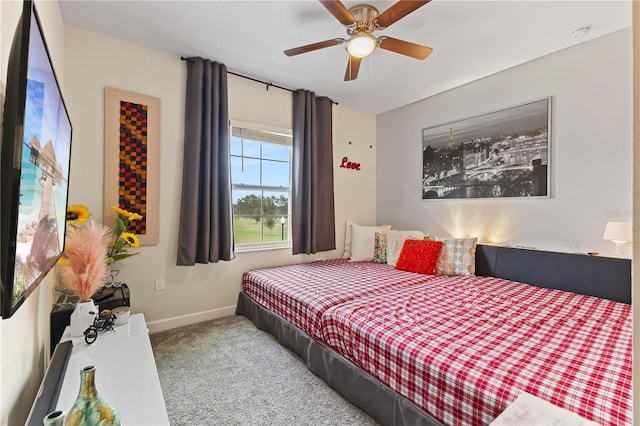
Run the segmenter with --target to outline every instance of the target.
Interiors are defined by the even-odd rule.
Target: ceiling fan
[[[374,6],[362,4],[347,9],[340,0],[320,0],[320,3],[347,29],[348,39],[336,38],[310,44],[283,51],[288,57],[336,45],[344,45],[349,55],[344,81],[356,80],[362,58],[368,56],[376,47],[422,60],[432,52],[432,48],[398,39],[386,36],[374,37],[372,32],[384,29],[431,1],[429,0],[417,1],[409,0],[402,0],[395,3],[389,8],[380,14]]]

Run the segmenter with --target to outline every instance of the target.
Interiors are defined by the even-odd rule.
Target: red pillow
[[[429,240],[415,240],[407,239],[404,243],[397,262],[396,261],[395,269],[418,273],[433,275],[435,273],[438,258],[444,242]]]

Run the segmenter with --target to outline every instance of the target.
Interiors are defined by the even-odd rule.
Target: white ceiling
[[[358,80],[343,82],[348,54],[340,45],[292,57],[282,54],[285,49],[338,37],[346,38],[344,27],[317,1],[130,1],[60,0],[64,23],[179,56],[200,56],[224,63],[229,70],[293,89],[304,88],[329,97],[343,105],[368,112],[381,113],[407,104],[548,54],[631,26],[631,0],[584,1],[508,0],[496,1],[474,0],[434,0],[376,35],[386,35],[429,46],[435,50],[426,60],[422,61],[379,49],[362,61]],[[581,38],[572,37],[572,30],[587,24],[592,26],[591,33]],[[367,1],[382,12],[392,5],[394,1]],[[343,1],[347,9],[363,1]]]

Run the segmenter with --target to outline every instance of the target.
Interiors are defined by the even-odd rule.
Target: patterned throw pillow
[[[383,233],[375,232],[375,248],[374,263],[387,263],[387,234]]]
[[[477,238],[467,238],[463,239],[440,239],[444,244],[438,260],[436,270],[438,274],[452,275],[475,276],[475,257]]]
[[[436,266],[443,244],[441,241],[426,240],[415,240],[407,239],[404,243],[399,257],[395,265],[395,269],[424,274],[433,275],[436,271]]]

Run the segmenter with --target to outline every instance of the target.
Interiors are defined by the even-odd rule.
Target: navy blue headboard
[[[483,276],[491,276],[520,282],[541,287],[556,289],[608,299],[624,303],[631,304],[631,260],[627,259],[585,255],[485,245],[478,244],[476,251],[476,275]]]

